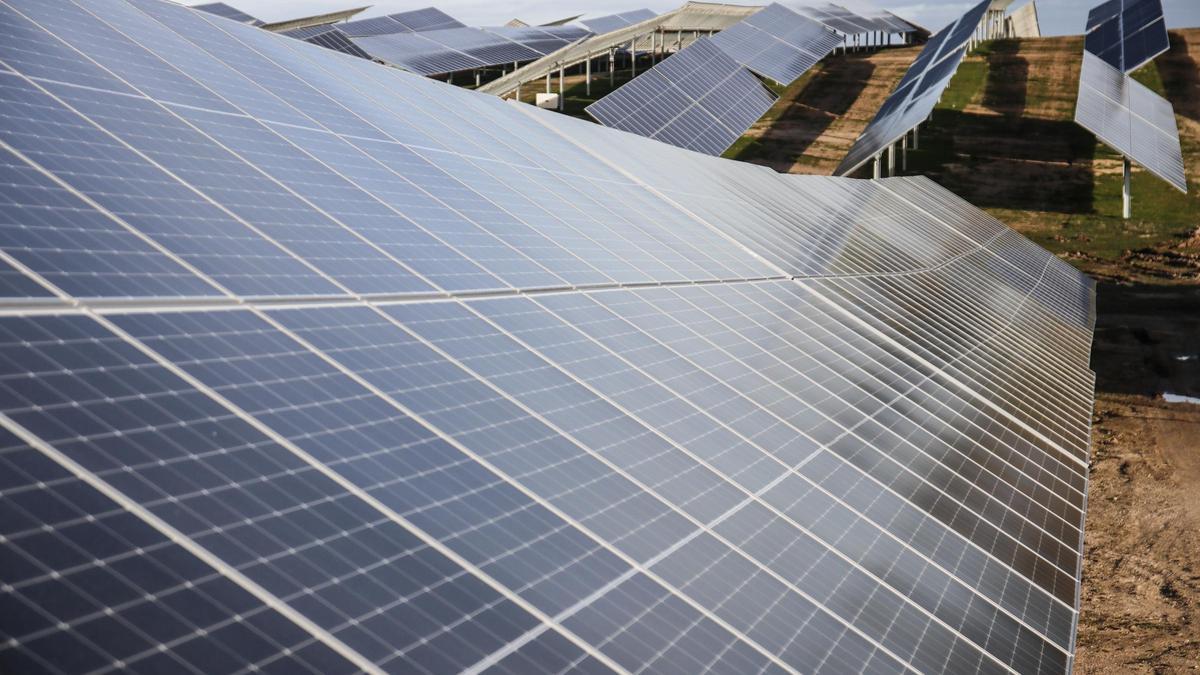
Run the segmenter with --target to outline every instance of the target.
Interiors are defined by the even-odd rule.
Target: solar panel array
[[[750,17],[720,32],[711,41],[734,60],[755,72],[783,84],[790,84],[842,43],[842,38],[819,22],[803,16],[777,3],[773,3]]]
[[[309,26],[280,32],[280,34],[313,44],[361,58],[370,59],[370,55],[353,43],[351,39],[335,26],[330,24],[325,24],[314,26]]]
[[[418,32],[456,28],[465,28],[464,24],[436,8],[431,7],[421,9],[347,22],[339,24],[339,28],[350,37],[356,37],[402,33]]]
[[[878,155],[929,116],[966,53],[966,45],[988,9],[990,0],[983,0],[931,38],[871,121],[859,136],[835,171],[835,175],[844,176],[854,171]]]
[[[537,59],[585,37],[588,33],[577,26],[516,28],[508,27],[486,28],[463,27],[405,33],[380,34],[350,38],[356,46],[373,57],[415,73],[433,75]]]
[[[1187,185],[1176,121],[1171,103],[1098,57],[1085,51],[1083,55],[1075,119],[1079,124],[1095,134],[1103,142],[1185,193]]]
[[[215,2],[196,5],[192,8],[225,18],[243,23],[258,26],[264,23],[260,20],[223,2]]]
[[[680,147],[711,155],[720,155],[772,106],[775,97],[755,76],[727,55],[708,38],[702,38],[587,107],[586,111],[601,124]]]
[[[0,671],[22,673],[101,670],[339,672],[1067,672],[1073,653],[1093,380],[1086,366],[1093,318],[1090,283],[1067,265],[927,180],[797,177],[655,144],[633,135],[446,85],[156,0],[6,0],[0,10],[0,290],[6,299],[0,327]]]
[[[655,17],[656,13],[648,9],[640,9],[578,21],[593,33],[599,35],[611,32]]]
[[[1170,48],[1161,0],[1109,0],[1089,11],[1085,41],[1085,50],[1096,55],[1115,68],[1127,73],[1135,70]]]

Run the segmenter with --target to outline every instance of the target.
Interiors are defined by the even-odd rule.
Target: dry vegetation
[[[910,154],[910,172],[924,172],[1098,279],[1098,317],[1093,354],[1097,385],[1082,597],[1076,670],[1081,673],[1167,673],[1200,671],[1200,405],[1163,402],[1162,392],[1200,396],[1200,28],[1171,32],[1172,49],[1134,77],[1168,97],[1175,107],[1190,185],[1186,197],[1140,169],[1134,170],[1134,219],[1120,219],[1120,159],[1072,121],[1082,40],[1077,37],[987,43],[965,60],[932,119],[921,131],[921,150]],[[916,53],[913,49],[893,49],[881,54],[829,60],[806,79],[788,88],[770,116],[743,138],[729,155],[792,172],[830,173]]]

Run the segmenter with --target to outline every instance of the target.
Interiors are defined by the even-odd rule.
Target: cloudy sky
[[[361,16],[366,16],[413,9],[434,4],[469,25],[498,25],[516,16],[530,23],[541,23],[576,14],[587,12],[594,16],[645,7],[661,12],[675,8],[682,4],[681,0],[509,0],[503,3],[492,0],[225,0],[229,4],[268,21],[279,20],[374,2],[373,8]],[[934,30],[943,26],[967,9],[973,3],[957,0],[874,0],[876,4]],[[1049,35],[1080,33],[1088,9],[1101,0],[1038,0],[1038,11],[1043,33]],[[1162,0],[1169,27],[1187,27],[1200,26],[1200,0]],[[735,4],[766,4],[762,0],[758,2],[735,0]],[[1014,7],[1023,4],[1024,0],[1015,0]],[[183,0],[189,5],[201,0]]]

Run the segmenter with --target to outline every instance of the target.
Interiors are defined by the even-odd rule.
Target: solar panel
[[[755,72],[783,84],[790,84],[841,43],[842,38],[819,23],[776,3],[770,5],[743,21],[722,31],[712,38],[712,42],[735,61]]]
[[[598,35],[606,33],[656,17],[656,13],[648,9],[640,9],[578,21],[591,32]]]
[[[1127,73],[1135,70],[1169,49],[1169,40],[1166,29],[1161,0],[1117,0],[1116,4],[1109,2],[1092,9],[1088,21],[1089,26],[1085,39],[1085,50],[1096,55],[1112,66]]]
[[[775,98],[752,74],[728,56],[709,39],[704,37],[586,108],[587,112],[603,125],[712,155],[720,155],[770,108]]]
[[[1080,75],[1079,91],[1075,118],[1077,123],[1095,134],[1103,142],[1185,193],[1187,184],[1174,112],[1171,103],[1089,52],[1085,52]]]
[[[925,178],[868,181],[781,175],[430,80],[156,0],[7,0],[0,8],[0,195],[0,289],[11,295],[0,325],[0,670],[16,672],[164,671],[241,672],[1068,672],[1073,659],[1093,377],[1087,368],[1094,316],[1090,281],[1056,258]]]
[[[281,34],[313,44],[361,58],[370,59],[370,55],[354,44],[348,36],[335,26],[328,24],[304,27],[281,32]]]
[[[261,25],[264,23],[256,18],[223,2],[210,3],[195,5],[192,8],[235,21],[252,25]]]
[[[465,25],[440,10],[433,7],[347,22],[337,25],[349,37],[358,37],[438,30],[453,28],[465,28]]]
[[[353,43],[373,57],[419,74],[428,75],[440,74],[539,58],[542,53],[491,31],[477,28],[453,28],[415,33],[385,34],[354,38]]]
[[[841,176],[851,173],[881,153],[929,116],[966,53],[966,44],[988,9],[990,0],[983,0],[932,37],[927,43],[868,125],[856,140],[834,173]]]
[[[488,32],[517,43],[542,55],[551,53],[569,45],[589,35],[586,30],[571,26],[552,26],[550,27],[491,27],[484,29]]]

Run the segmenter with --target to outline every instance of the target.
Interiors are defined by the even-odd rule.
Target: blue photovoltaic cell
[[[1067,673],[1073,660],[1094,376],[1087,368],[1095,313],[1091,282],[1053,256],[926,179],[853,180],[780,174],[487,96],[307,44],[335,29],[277,35],[159,0],[9,0],[0,6],[0,291],[7,296],[0,336],[0,671],[299,672],[976,672]],[[757,119],[772,97],[752,73],[704,39],[638,78],[656,106],[611,110],[709,153]],[[582,29],[468,29],[433,9],[386,18],[366,40],[400,39],[483,55],[523,43],[539,54]],[[878,114],[877,143],[932,106],[961,59],[971,13],[933,39]],[[1081,118],[1097,98],[1127,110],[1129,144],[1175,138],[1171,107],[1113,82],[1081,100]],[[752,21],[786,52],[806,37],[772,7]],[[840,19],[887,23],[885,13],[822,8]]]
[[[183,671],[203,662],[208,673],[237,673],[252,664],[261,670],[317,673],[352,673],[354,665],[225,576],[42,453],[2,429],[0,433],[0,490],[5,504],[0,527],[4,590],[0,592],[0,633],[8,639],[0,646],[0,669],[9,672],[84,672],[114,667],[142,671]]]
[[[359,37],[435,30],[466,27],[461,23],[440,10],[431,7],[422,9],[392,14],[384,16],[339,23],[337,27],[350,37]]]
[[[706,37],[690,45],[632,81],[587,107],[587,112],[604,125],[710,155],[720,155],[771,107],[775,97],[750,72],[733,60]]]
[[[841,37],[821,24],[779,4],[771,4],[746,19],[723,30],[712,38],[712,42],[735,61],[755,72],[783,84],[790,84],[842,42]]]

